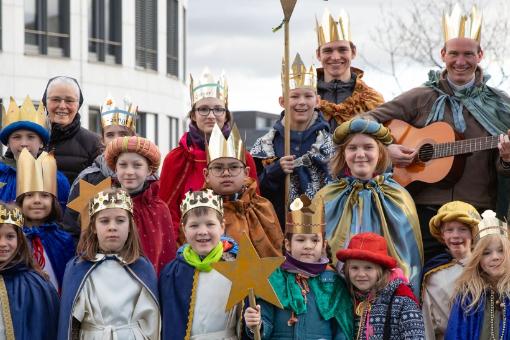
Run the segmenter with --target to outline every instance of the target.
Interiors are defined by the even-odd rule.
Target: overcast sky
[[[281,93],[281,85],[280,76],[284,45],[284,36],[283,29],[273,34],[272,28],[279,25],[284,17],[279,0],[188,0],[187,71],[198,77],[204,66],[208,66],[217,76],[223,68],[227,75],[229,86],[229,109],[234,110],[257,110],[275,113],[280,112],[278,97]],[[290,49],[291,59],[298,51],[307,67],[313,62],[316,67],[321,67],[315,57],[317,42],[315,31],[315,15],[320,19],[326,7],[335,15],[342,7],[349,13],[351,21],[352,38],[360,54],[377,66],[387,67],[386,57],[377,47],[372,40],[380,22],[381,6],[391,6],[401,14],[406,13],[409,0],[365,0],[351,1],[329,0],[298,0],[290,25]],[[400,92],[391,78],[377,71],[365,63],[363,58],[359,57],[353,61],[353,66],[365,69],[364,80],[383,94],[387,100]],[[400,68],[402,89],[408,89],[426,81],[427,67],[412,66]],[[503,20],[510,20],[507,13]],[[436,20],[439,26],[440,18],[430,20]]]

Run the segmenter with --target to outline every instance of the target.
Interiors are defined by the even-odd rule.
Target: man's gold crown
[[[480,43],[481,39],[481,30],[483,18],[482,14],[477,9],[474,5],[469,16],[463,15],[459,5],[455,4],[450,15],[444,13],[442,19],[442,26],[445,42],[451,39],[458,38],[468,38],[473,39]]]
[[[327,43],[335,41],[342,40],[351,41],[351,33],[350,22],[349,17],[345,10],[342,9],[338,17],[338,21],[334,19],[329,10],[325,8],[323,15],[321,24],[316,17],[316,29],[319,47]]]

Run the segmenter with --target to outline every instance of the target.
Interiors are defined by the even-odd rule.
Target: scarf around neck
[[[320,274],[326,270],[327,265],[329,262],[328,258],[323,257],[316,263],[306,263],[299,260],[293,257],[290,253],[286,252],[285,255],[286,260],[281,266],[282,269],[289,272],[303,275],[307,277],[314,277]]]
[[[191,122],[189,125],[189,135],[192,144],[198,147],[202,150],[205,150],[205,136],[204,132],[200,130],[197,126],[195,122]],[[225,138],[229,138],[228,137],[230,133],[230,126],[228,122],[226,122],[223,126],[221,130]]]
[[[195,268],[200,271],[210,272],[212,269],[212,264],[218,262],[221,258],[223,254],[223,243],[219,242],[217,246],[211,250],[211,252],[203,259],[192,249],[190,245],[187,245],[184,249],[182,253],[185,261],[191,266]]]

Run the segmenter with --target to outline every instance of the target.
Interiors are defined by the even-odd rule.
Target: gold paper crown
[[[308,88],[316,90],[316,70],[312,64],[307,72],[307,70],[298,52],[293,62],[289,75],[289,89],[292,90],[298,88]],[[284,74],[285,70],[284,68],[285,66],[282,61],[282,72],[281,77],[283,90],[284,88],[285,76]]]
[[[475,242],[478,242],[482,238],[489,235],[503,235],[508,238],[508,228],[507,223],[500,220],[496,217],[496,213],[491,210],[487,210],[482,213],[482,219],[478,225],[478,232],[475,238]]]
[[[328,9],[325,9],[323,15],[321,25],[316,17],[316,29],[318,40],[318,45],[319,47],[327,43],[335,41],[342,40],[351,41],[351,33],[350,22],[349,17],[345,10],[341,10],[337,22],[333,17]]]
[[[244,145],[237,127],[236,124],[233,125],[228,139],[225,138],[221,130],[217,124],[214,125],[207,147],[207,160],[208,164],[213,161],[219,158],[234,158],[240,161],[244,164],[246,164],[246,155]]]
[[[210,189],[199,191],[189,191],[185,196],[180,206],[181,216],[183,216],[188,212],[193,209],[199,207],[207,207],[213,209],[217,211],[223,216],[223,200],[221,196],[216,194]]]
[[[444,13],[442,19],[442,26],[445,42],[451,39],[458,38],[468,38],[473,39],[479,42],[481,41],[481,29],[483,18],[482,14],[478,12],[476,6],[473,6],[469,17],[465,15],[462,15],[461,10],[458,4],[455,4],[450,15]]]
[[[317,198],[314,204],[306,195],[302,195],[293,201],[289,207],[291,211],[287,213],[286,233],[301,234],[323,234],[325,230],[325,219],[324,206],[322,198]]]
[[[107,209],[118,208],[123,209],[129,211],[132,215],[133,211],[133,204],[132,200],[130,196],[125,190],[119,189],[114,192],[109,189],[108,190],[99,192],[90,200],[89,207],[89,216],[91,217],[98,212]]]
[[[17,162],[16,181],[16,197],[28,192],[46,192],[51,194],[56,197],[57,187],[57,166],[56,161],[52,153],[42,152],[37,159],[24,147],[20,154]]]
[[[7,207],[4,203],[0,203],[0,224],[12,224],[22,228],[24,224],[24,218],[21,209],[15,206],[11,208]]]
[[[46,130],[48,129],[48,125],[45,113],[45,106],[41,103],[36,110],[34,105],[28,94],[20,108],[12,96],[11,95],[9,106],[7,112],[2,107],[2,129],[6,129],[10,125],[17,122],[22,121],[26,121],[34,123],[38,125],[42,128]]]
[[[207,66],[203,71],[196,84],[191,74],[190,75],[190,93],[192,106],[198,101],[204,98],[212,97],[223,101],[226,107],[228,103],[228,87],[226,77],[223,70],[217,82],[216,79],[215,81]]]
[[[136,132],[136,128],[137,106],[132,103],[126,96],[123,101],[123,107],[117,106],[115,100],[109,95],[105,100],[105,101],[101,108],[101,123],[103,128],[107,126],[117,125],[118,126],[124,126],[130,129],[131,131]]]

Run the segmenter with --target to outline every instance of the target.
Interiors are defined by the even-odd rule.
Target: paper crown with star
[[[190,73],[190,90],[191,104],[193,105],[201,99],[210,97],[220,99],[226,107],[228,103],[228,86],[224,70],[216,81],[207,66],[202,72],[201,76],[195,80]]]
[[[317,89],[316,70],[312,64],[308,70],[307,69],[298,53],[297,53],[290,69],[289,76],[289,89],[291,90],[299,88],[307,88],[315,90]],[[284,90],[285,74],[285,66],[282,62],[282,74],[281,72],[282,87]]]
[[[217,124],[214,125],[209,141],[207,144],[207,164],[219,158],[234,158],[240,161],[244,164],[246,164],[246,154],[243,142],[236,124],[233,125],[228,138],[226,140],[221,130]]]
[[[115,101],[113,97],[108,96],[101,107],[101,123],[103,128],[105,127],[114,125],[119,126],[123,126],[128,128],[134,133],[136,133],[137,106],[133,104],[129,98],[125,97],[123,101],[122,106]]]
[[[210,189],[205,190],[197,191],[189,191],[185,196],[180,206],[181,216],[183,216],[191,210],[195,208],[201,207],[205,207],[213,209],[217,211],[223,216],[223,200],[221,196],[216,194]]]
[[[508,238],[508,228],[507,223],[500,220],[496,217],[496,213],[491,210],[485,210],[481,215],[482,219],[478,225],[478,232],[475,237],[475,242],[477,242],[484,237],[491,235],[503,235]]]
[[[129,194],[125,191],[121,189],[107,189],[109,190],[102,191],[98,193],[90,200],[89,207],[89,216],[91,217],[102,210],[116,208],[124,209],[132,214],[133,212],[133,203],[131,198]]]
[[[21,209],[16,206],[8,206],[3,203],[0,202],[0,224],[12,224],[17,226],[21,228],[24,226],[24,218]]]
[[[451,39],[458,38],[467,38],[475,40],[480,44],[481,38],[481,33],[483,17],[482,13],[477,10],[476,6],[473,6],[470,14],[466,15],[462,14],[459,4],[455,4],[450,14],[444,13],[442,17],[442,28],[445,42]]]
[[[287,214],[285,233],[300,234],[323,234],[325,231],[325,216],[323,200],[319,196],[313,203],[306,195],[302,195],[295,199],[290,205],[290,210]]]
[[[335,41],[342,40],[351,41],[351,33],[350,20],[348,15],[346,11],[342,9],[338,16],[338,21],[334,18],[328,9],[325,9],[320,24],[316,16],[316,30],[318,42],[319,47],[327,43]]]
[[[17,197],[28,192],[44,192],[49,193],[56,197],[57,195],[57,166],[56,161],[52,153],[42,152],[36,160],[28,150],[25,147],[21,152],[17,160],[16,181],[16,197]]]
[[[7,110],[6,112],[2,105],[2,128],[0,132],[0,141],[7,146],[8,138],[14,131],[21,129],[27,129],[36,132],[41,138],[44,144],[48,143],[49,139],[49,135],[48,122],[45,113],[45,105],[39,104],[37,111],[28,94],[20,108],[12,96]]]

